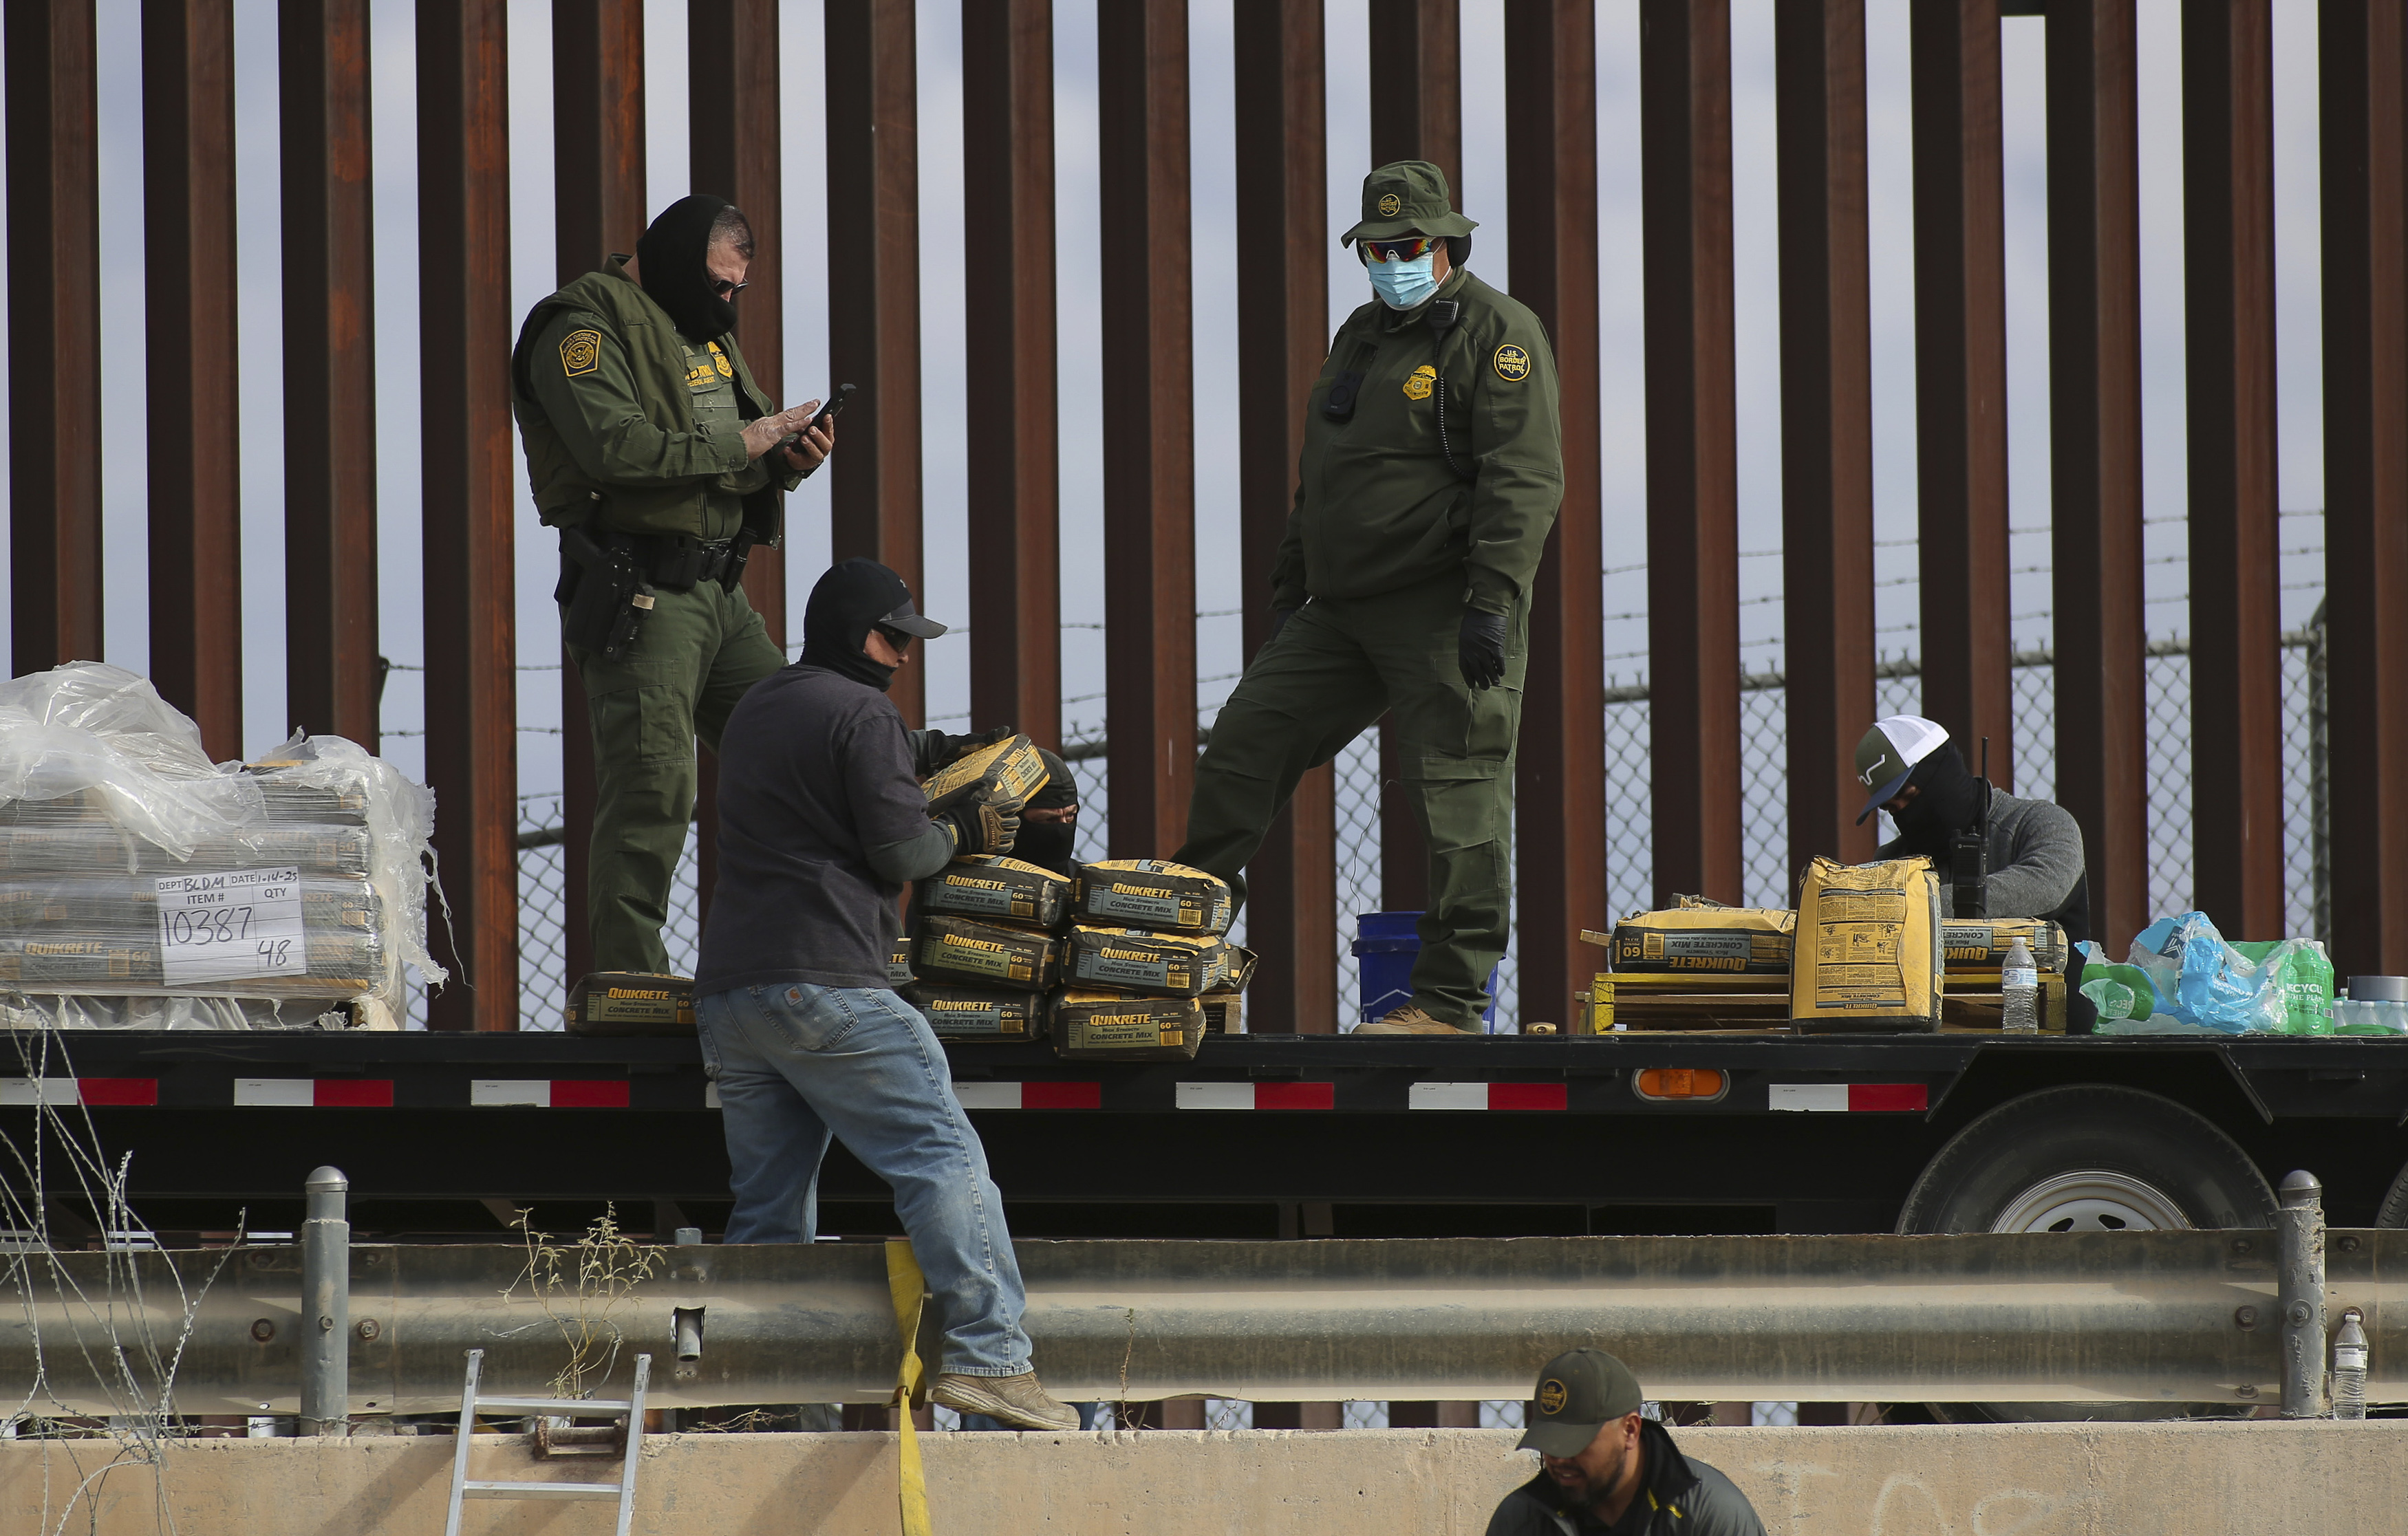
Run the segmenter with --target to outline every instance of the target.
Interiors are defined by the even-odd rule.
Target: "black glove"
[[[936,825],[946,828],[953,837],[954,856],[1010,853],[1015,842],[1020,825],[1018,807],[1006,808],[985,803],[972,802],[961,804],[933,819]]]
[[[1501,683],[1504,673],[1508,617],[1467,609],[1460,622],[1458,640],[1458,663],[1466,685],[1477,692]]]

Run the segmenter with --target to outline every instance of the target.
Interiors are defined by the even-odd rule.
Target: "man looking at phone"
[[[666,208],[640,238],[635,257],[616,257],[534,307],[512,355],[513,403],[541,521],[564,531],[561,585],[566,651],[587,692],[597,792],[586,893],[594,964],[598,971],[666,972],[661,932],[672,874],[682,852],[697,788],[696,736],[715,750],[728,712],[752,685],[785,664],[738,583],[749,549],[779,541],[781,497],[832,452],[835,421],[812,419],[818,401],[778,411],[755,385],[732,333],[754,246],[744,214],[718,198],[696,194]],[[631,563],[641,584],[602,618],[621,620],[621,634],[568,621],[580,584],[606,578],[573,552]]]

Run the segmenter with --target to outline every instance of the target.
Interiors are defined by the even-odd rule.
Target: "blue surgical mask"
[[[1413,260],[1369,263],[1368,266],[1370,282],[1381,298],[1390,307],[1402,310],[1414,309],[1434,294],[1440,284],[1433,272],[1436,251],[1432,251]]]

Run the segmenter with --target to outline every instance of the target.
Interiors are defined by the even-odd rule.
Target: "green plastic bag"
[[[2294,939],[2278,941],[2230,941],[2229,947],[2258,966],[2262,984],[2278,988],[2286,1004],[2282,1030],[2285,1034],[2323,1036],[2334,1034],[2334,971],[2322,944],[2315,940]]]

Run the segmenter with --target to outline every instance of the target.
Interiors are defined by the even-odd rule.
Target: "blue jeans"
[[[945,1326],[940,1371],[1001,1377],[1030,1370],[1030,1343],[1020,1324],[1025,1298],[996,1187],[991,1180],[982,1144],[954,1095],[946,1057],[922,1015],[891,991],[788,983],[710,994],[697,1000],[698,1033],[708,1073],[718,1084],[735,1202],[723,1240],[731,1243],[809,1242],[816,1237],[816,1185],[832,1135],[886,1184]]]

